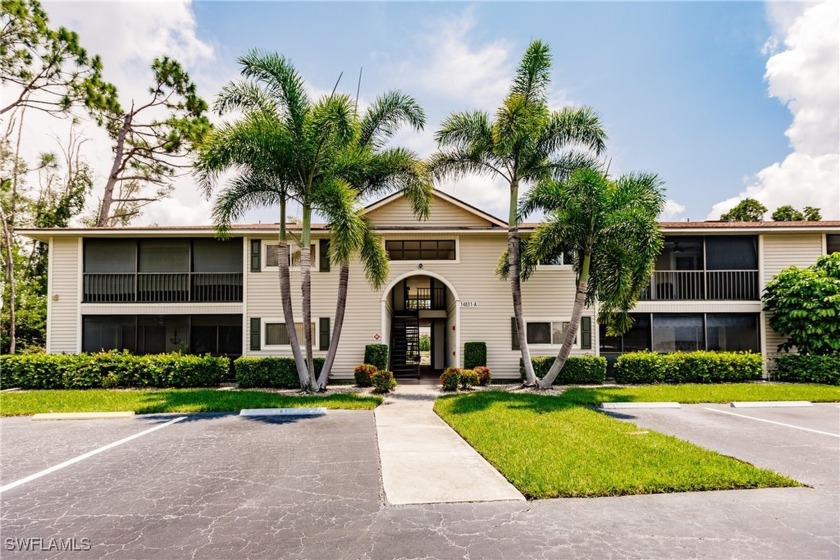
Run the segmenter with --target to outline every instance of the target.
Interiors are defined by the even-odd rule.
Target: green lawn
[[[660,433],[640,429],[632,424],[614,419],[562,397],[489,391],[443,397],[436,401],[435,411],[516,486],[525,495],[532,498],[603,496],[689,491],[790,486],[799,486],[794,480]]]
[[[29,415],[37,413],[58,412],[130,411],[144,413],[178,412],[182,413],[238,411],[243,408],[275,408],[316,406],[334,409],[353,409],[370,410],[382,403],[382,396],[362,396],[351,393],[341,393],[324,396],[308,396],[286,395],[256,391],[240,391],[204,389],[180,389],[176,390],[52,390],[0,393],[0,416]]]
[[[621,402],[644,401],[650,402],[673,401],[683,403],[727,403],[735,401],[802,400],[816,402],[840,402],[840,387],[836,386],[812,384],[762,383],[734,383],[732,384],[692,384],[670,385],[650,385],[626,387],[572,388],[563,393],[563,398],[577,404],[598,405],[603,402]]]

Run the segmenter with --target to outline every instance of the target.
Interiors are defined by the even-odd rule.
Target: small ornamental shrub
[[[389,350],[387,344],[369,344],[365,346],[364,359],[364,363],[375,366],[379,370],[387,370]]]
[[[788,354],[779,356],[775,360],[774,378],[779,381],[810,383],[817,383],[833,385],[840,385],[840,355],[813,355]]]
[[[492,376],[491,371],[488,367],[484,366],[480,366],[473,368],[478,377],[478,384],[484,386],[489,385]]]
[[[378,369],[377,367],[369,364],[359,364],[354,370],[354,377],[356,385],[360,387],[369,387],[372,385],[371,381],[371,377]]]
[[[479,381],[479,376],[474,370],[470,369],[465,369],[460,372],[459,381],[462,390],[467,390],[477,385]]]
[[[485,342],[464,342],[464,365],[465,369],[474,369],[479,366],[487,366],[487,346]]]
[[[603,384],[606,377],[607,363],[606,358],[587,354],[583,355],[569,356],[554,383],[558,385],[594,385]],[[555,356],[535,356],[532,360],[536,376],[541,379],[547,374],[555,360]],[[524,368],[520,358],[520,377],[524,382]]]
[[[461,369],[453,366],[445,369],[443,373],[440,377],[440,380],[443,390],[448,391],[456,391],[459,385]]]
[[[763,361],[760,354],[745,352],[727,352],[695,351],[695,352],[659,354],[654,352],[634,352],[621,355],[616,361],[614,368],[613,375],[616,382],[622,384],[663,383],[717,383],[750,381],[760,379],[762,375]]]
[[[241,388],[280,388],[293,389],[300,388],[300,382],[294,359],[285,357],[239,357],[234,363],[237,384]],[[314,358],[316,377],[320,372],[324,363],[324,358]]]
[[[392,372],[385,370],[376,370],[371,376],[371,382],[375,393],[388,393],[397,386],[397,383]]]

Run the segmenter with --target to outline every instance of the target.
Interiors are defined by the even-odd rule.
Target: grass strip
[[[364,396],[353,393],[339,393],[328,395],[292,395],[253,391],[199,389],[142,390],[45,390],[16,392],[0,394],[0,416],[30,415],[37,413],[64,412],[92,412],[133,411],[138,414],[171,412],[178,413],[221,412],[235,412],[245,408],[275,408],[319,406],[334,409],[371,410],[383,402],[380,396]]]
[[[813,384],[769,383],[734,383],[730,384],[690,384],[668,385],[649,385],[622,387],[570,388],[563,393],[562,398],[572,403],[596,406],[604,402],[678,402],[686,404],[699,403],[728,403],[734,401],[787,401],[840,402],[840,387],[836,386]]]
[[[560,397],[487,391],[440,398],[435,405],[436,412],[519,489],[527,497],[533,498],[609,496],[690,491],[798,486],[796,481],[738,460],[713,452],[671,436],[639,428]]]

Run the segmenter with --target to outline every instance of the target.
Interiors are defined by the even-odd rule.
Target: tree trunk
[[[310,243],[311,207],[306,203],[303,207],[301,245],[300,249],[301,255],[300,267],[304,336],[305,340],[306,364],[308,371],[308,384],[310,392],[318,389],[318,385],[314,368],[312,327],[311,320],[311,266]]]
[[[117,137],[117,141],[114,151],[114,160],[105,187],[96,223],[96,227],[108,227],[110,212],[113,200],[113,193],[119,178],[119,172],[123,157],[125,146],[125,138],[130,127],[131,123],[132,113],[130,112],[124,116],[123,123]]]
[[[12,244],[13,240],[10,228],[4,211],[0,208],[0,220],[2,220],[2,224],[6,249],[6,255],[5,272],[9,293],[9,354],[14,354],[16,350],[16,296],[14,270],[14,265]]]
[[[525,376],[525,386],[536,386],[537,381],[530,355],[527,339],[527,331],[523,315],[520,274],[520,241],[517,212],[518,208],[518,181],[513,181],[511,184],[508,241],[508,252],[509,274],[513,302],[513,306]]]
[[[327,385],[329,376],[337,351],[343,325],[346,306],[349,278],[349,264],[343,263],[340,268],[335,317],[334,323],[331,335],[330,343],[324,365],[318,379],[318,386],[319,390],[324,390]]]
[[[280,238],[278,262],[278,266],[280,283],[281,299],[286,327],[302,390],[309,391],[307,368],[300,349],[300,345],[294,325],[294,316],[291,297],[291,290],[289,270],[289,247],[286,234],[285,215],[285,203],[281,203],[280,220]]]
[[[569,325],[565,332],[562,347],[550,369],[538,384],[540,389],[547,389],[551,387],[554,381],[564,366],[569,355],[578,331],[583,308],[584,307],[588,285],[590,261],[590,254],[584,254],[580,277],[578,281],[572,314]]]

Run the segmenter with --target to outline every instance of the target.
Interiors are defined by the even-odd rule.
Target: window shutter
[[[330,272],[330,262],[329,255],[330,239],[320,239],[319,242],[319,272]]]
[[[517,329],[516,318],[511,316],[511,346],[512,350],[520,350],[520,344],[519,337]]]
[[[261,272],[261,240],[251,240],[251,264],[250,268],[251,272]]]
[[[319,350],[324,351],[329,350],[330,340],[330,317],[319,318]]]
[[[588,316],[583,316],[585,317],[581,317],[580,329],[581,339],[581,349],[592,349],[592,318]]]
[[[257,351],[261,349],[261,322],[260,318],[251,318],[250,331],[250,350]]]

